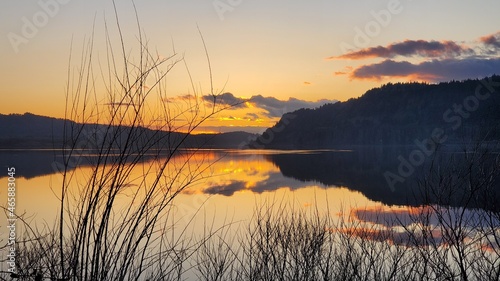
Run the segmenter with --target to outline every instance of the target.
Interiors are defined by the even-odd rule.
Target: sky
[[[238,104],[209,118],[200,128],[200,132],[221,132],[242,130],[259,133],[276,123],[282,114],[304,107],[314,108],[330,102],[343,101],[361,96],[367,90],[389,82],[422,81],[432,83],[500,74],[500,16],[500,0],[464,1],[397,0],[315,1],[291,0],[194,0],[172,1],[151,0],[123,1],[116,0],[115,4],[129,64],[139,62],[139,33],[144,39],[151,54],[158,59],[170,58],[161,67],[165,73],[173,61],[177,63],[169,70],[161,87],[162,96],[155,101],[178,108],[191,103],[186,100],[194,99],[208,108],[213,99],[211,94],[219,94],[217,101],[222,105]],[[61,118],[65,116],[66,92],[76,93],[78,81],[74,79],[85,64],[85,52],[92,37],[93,95],[101,107],[111,106],[103,79],[108,57],[106,42],[114,46],[114,52],[120,53],[115,11],[111,0],[33,0],[33,1],[0,1],[0,50],[1,114],[30,113]],[[140,25],[138,30],[136,14]]]

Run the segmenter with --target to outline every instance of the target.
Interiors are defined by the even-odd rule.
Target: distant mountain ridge
[[[105,125],[91,124],[81,124],[68,120],[57,118],[36,115],[31,113],[23,114],[10,114],[8,115],[0,114],[0,149],[62,149],[65,143],[64,132],[64,125],[68,128],[76,128],[82,126],[86,126],[89,131],[94,131],[102,129],[106,127]],[[217,134],[193,134],[188,136],[184,133],[172,132],[159,132],[163,135],[169,135],[170,140],[178,141],[186,139],[182,147],[187,148],[191,147],[200,148],[235,148],[242,147],[251,140],[255,139],[256,135],[244,132],[233,132]],[[145,136],[153,135],[155,131],[145,128],[135,128],[142,131]],[[127,129],[127,126],[120,129]]]
[[[284,115],[276,125],[268,129],[255,141],[249,147],[256,148],[291,149],[306,148],[331,148],[360,145],[413,145],[417,141],[430,138],[437,132],[450,144],[454,144],[478,139],[485,141],[500,139],[500,93],[500,76],[495,75],[484,79],[445,82],[437,84],[417,83],[391,83],[369,90],[361,97],[322,106],[316,109],[301,109]]]

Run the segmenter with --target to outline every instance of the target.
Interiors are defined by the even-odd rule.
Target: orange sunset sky
[[[165,80],[169,102],[181,102],[187,96],[193,94],[187,66],[200,99],[210,93],[210,79],[204,48],[198,29],[202,32],[211,61],[214,89],[224,93],[224,101],[242,102],[240,106],[224,111],[206,122],[200,131],[221,132],[241,130],[259,132],[275,123],[283,113],[303,107],[313,108],[332,101],[342,101],[362,95],[366,90],[388,82],[409,81],[425,81],[431,83],[500,74],[500,18],[498,14],[500,2],[495,0],[465,1],[359,0],[355,1],[243,0],[186,0],[182,1],[138,0],[135,4],[142,30],[148,41],[148,46],[160,56],[167,57],[175,53],[186,62],[175,67]],[[29,112],[54,117],[64,117],[65,87],[68,80],[68,64],[71,53],[74,65],[79,63],[84,45],[91,36],[94,28],[94,56],[96,67],[105,60],[105,21],[108,26],[113,44],[117,44],[115,17],[112,0],[37,0],[31,1],[0,1],[0,48],[1,114]],[[137,42],[137,31],[133,2],[117,0],[115,4],[124,35],[125,43],[132,60]],[[99,71],[95,71],[95,78],[99,81]],[[98,96],[101,90],[97,84],[96,92]]]

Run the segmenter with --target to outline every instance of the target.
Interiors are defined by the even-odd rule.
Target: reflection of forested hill
[[[60,164],[64,162],[64,157],[68,157],[67,151],[46,149],[47,150],[29,150],[22,149],[18,150],[0,150],[0,168],[7,170],[7,167],[16,167],[16,177],[22,177],[28,179],[34,178],[40,176],[55,174],[59,172],[58,169],[62,167],[55,164]],[[83,167],[91,165],[95,162],[95,155],[86,151],[75,151],[70,158],[73,163],[78,163],[78,166]],[[140,161],[147,161],[152,159],[155,155],[144,155]],[[72,170],[77,167],[70,164],[68,169]],[[7,173],[0,174],[0,178],[7,177]],[[133,159],[128,159],[126,160],[130,161]],[[165,155],[161,157],[168,157]]]
[[[421,166],[415,167],[415,171],[411,176],[405,177],[405,181],[397,184],[392,190],[383,173],[389,171],[397,172],[399,164],[401,166],[400,156],[407,157],[416,147],[400,147],[380,146],[378,147],[367,147],[345,152],[327,152],[312,154],[273,154],[265,155],[267,159],[276,165],[284,176],[303,181],[315,181],[330,186],[341,186],[361,192],[369,199],[391,205],[415,205],[422,204],[424,200],[434,203],[438,202],[435,196],[441,192],[445,192],[445,183],[451,178],[455,177],[454,173],[471,172],[466,177],[470,176],[472,185],[479,187],[474,197],[487,196],[494,202],[500,200],[500,174],[493,171],[498,163],[497,152],[489,154],[476,165],[470,165],[470,160],[464,160],[471,155],[457,153],[456,148],[448,148],[436,153],[427,159]],[[440,203],[460,206],[463,202],[455,198],[462,198],[462,191],[469,192],[468,183],[457,177],[455,184],[446,187],[453,198],[440,198]],[[442,180],[443,184],[434,184],[440,190],[425,190],[436,194],[423,194],[426,187],[420,184],[429,171],[430,164],[443,170],[443,178],[434,178],[438,181]],[[486,179],[484,175],[488,169],[493,170],[492,176]],[[485,205],[474,205],[478,202],[469,202],[468,207],[485,207]],[[488,181],[492,186],[487,190],[481,190]],[[438,196],[448,196],[443,193]],[[496,203],[494,208],[500,208]],[[479,204],[486,203],[480,200]],[[463,185],[464,189],[458,186]]]
[[[265,132],[253,146],[259,148],[329,148],[341,145],[406,144],[414,144],[415,140],[421,140],[430,137],[436,128],[442,129],[448,138],[446,143],[457,143],[472,139],[500,139],[500,131],[496,130],[500,120],[500,75],[483,80],[456,81],[432,85],[423,83],[405,83],[389,84],[367,91],[363,96],[343,102],[325,105],[316,109],[303,109],[284,115],[276,125]]]
[[[380,201],[386,204],[403,205],[410,203],[415,203],[415,197],[411,195],[411,190],[409,185],[412,181],[408,180],[407,184],[399,185],[393,192],[384,178],[384,172],[398,166],[397,160],[398,152],[388,147],[380,147],[378,148],[339,152],[325,152],[317,154],[281,154],[267,155],[266,158],[277,166],[284,176],[290,177],[302,181],[315,181],[330,186],[342,186],[354,190],[359,191],[372,200]]]
[[[16,176],[28,179],[44,175],[54,174],[55,172],[51,164],[55,161],[62,161],[61,153],[60,151],[46,150],[9,150],[11,151],[4,150],[0,150],[0,168],[6,171],[8,167],[16,167]],[[0,178],[8,176],[6,172],[0,175]]]

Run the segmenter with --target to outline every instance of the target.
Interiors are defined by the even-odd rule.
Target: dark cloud
[[[386,46],[380,46],[362,49],[362,50],[350,52],[342,55],[327,58],[328,60],[341,59],[356,60],[370,58],[392,58],[398,56],[410,57],[413,56],[429,57],[433,58],[440,57],[450,57],[459,56],[465,54],[471,54],[474,52],[470,48],[458,45],[458,44],[452,41],[436,41],[414,40],[404,40],[406,41],[391,44]]]
[[[208,103],[209,103],[213,104],[215,100],[215,104],[220,105],[236,107],[240,108],[245,106],[246,99],[244,99],[236,97],[231,93],[225,93],[215,96],[210,95],[206,95],[201,98]]]
[[[363,65],[352,70],[334,72],[335,75],[349,74],[351,79],[359,79],[380,80],[393,77],[404,78],[434,82],[453,80],[461,80],[471,78],[480,78],[499,73],[500,60],[498,56],[498,50],[500,50],[500,31],[480,38],[472,43],[463,44],[451,41],[408,40],[383,46],[372,47],[350,52],[342,55],[328,58],[329,59],[340,59],[357,60],[371,58],[386,58],[383,62]],[[419,62],[403,60],[398,61],[390,59],[397,56],[406,57],[419,57],[423,60]]]
[[[314,108],[318,107],[327,103],[334,103],[338,101],[334,100],[327,100],[325,99],[314,102],[302,100],[294,98],[290,98],[287,100],[279,100],[273,97],[264,97],[261,95],[257,95],[250,98],[249,100],[254,106],[266,110],[266,116],[271,118],[274,117],[280,117],[284,114],[290,112],[303,108]]]
[[[400,61],[386,60],[380,63],[361,66],[351,72],[350,77],[354,79],[361,79],[380,80],[389,77],[406,77],[418,80],[422,80],[434,82],[445,81],[454,79],[458,80],[470,78],[479,78],[496,74],[500,72],[500,58],[477,58],[473,57],[462,59],[448,59],[427,61],[416,64],[411,63],[407,61]]]
[[[226,196],[230,196],[234,194],[235,192],[240,191],[245,189],[246,183],[243,181],[232,181],[231,183],[213,186],[210,187],[205,189],[204,192],[206,194],[213,194],[211,195],[217,194]]]
[[[245,118],[251,121],[256,121],[260,119],[261,119],[259,115],[255,113],[247,113],[245,116]]]
[[[280,117],[284,114],[293,111],[303,108],[315,108],[328,103],[334,103],[338,101],[323,99],[315,102],[302,100],[294,98],[290,98],[287,100],[280,100],[273,97],[265,97],[261,95],[255,95],[248,99],[239,98],[230,93],[224,93],[216,97],[215,102],[219,105],[232,106],[232,108],[236,108],[249,107],[248,102],[252,106],[263,110],[265,115],[271,118],[276,117]],[[203,97],[203,100],[208,103],[214,103],[214,96],[208,95]],[[257,115],[253,116],[258,119]]]

